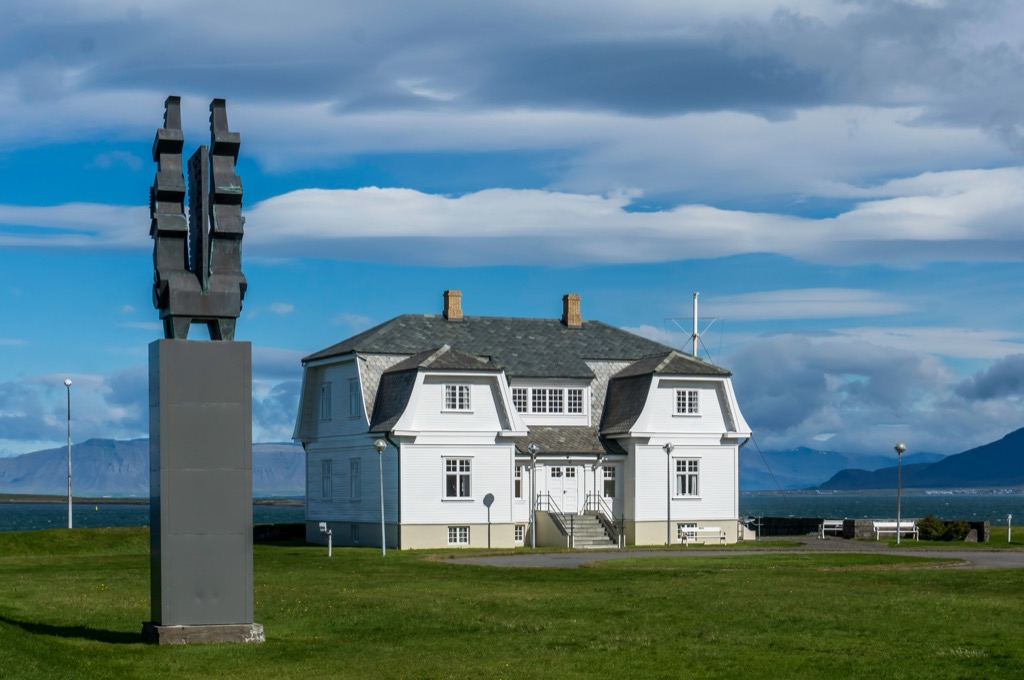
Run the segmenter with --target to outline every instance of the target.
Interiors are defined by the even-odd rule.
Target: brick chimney
[[[563,311],[561,321],[566,327],[573,328],[581,328],[582,322],[580,307],[580,294],[567,294],[562,297],[563,307]]]
[[[444,309],[443,314],[445,319],[449,321],[461,321],[463,317],[461,305],[461,291],[457,290],[446,290],[443,295],[444,299]]]

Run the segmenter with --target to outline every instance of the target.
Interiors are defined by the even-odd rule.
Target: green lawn
[[[934,568],[934,562],[896,555],[782,555],[694,557],[671,554],[609,562],[577,570],[472,567],[453,563],[440,554],[390,552],[385,559],[373,549],[337,549],[329,560],[324,549],[288,543],[255,546],[255,619],[266,627],[266,644],[156,647],[139,643],[140,623],[149,616],[148,541],[146,529],[78,529],[0,534],[0,678],[578,678],[605,677],[614,680],[638,678],[1012,678],[1024,667],[1023,571]]]

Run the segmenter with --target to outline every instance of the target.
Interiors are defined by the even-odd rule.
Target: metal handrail
[[[598,493],[587,493],[585,503],[585,509],[596,511],[598,519],[612,535],[609,537],[614,541],[619,548],[623,547],[624,524],[624,515],[621,519],[621,526],[616,518],[612,509],[602,495]]]
[[[567,547],[574,548],[574,517],[570,515],[568,516],[564,513],[553,499],[551,495],[546,493],[537,495],[538,507],[545,505],[545,500],[547,508],[545,511],[554,519],[561,533],[567,537]]]

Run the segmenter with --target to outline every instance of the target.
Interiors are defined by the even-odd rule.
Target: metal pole
[[[73,525],[72,520],[72,479],[71,456],[71,436],[70,432],[71,420],[71,412],[70,389],[72,382],[69,378],[64,381],[67,391],[67,512],[68,528],[71,529]]]
[[[536,485],[536,474],[537,454],[539,450],[539,446],[535,443],[530,443],[527,448],[531,458],[531,487],[530,491],[531,497],[531,548],[536,548],[536,534],[537,530],[536,519],[536,504],[537,500]]]
[[[667,465],[667,480],[666,511],[666,545],[671,545],[671,503],[672,485],[671,462],[671,456],[674,446],[672,443],[667,443],[662,447],[666,453]]]
[[[381,548],[382,556],[386,556],[386,537],[385,526],[384,503],[384,489],[383,480],[382,457],[383,453],[387,446],[383,439],[379,439],[374,442],[374,447],[378,453],[379,473],[380,505],[381,531]]]
[[[905,445],[901,442],[898,442],[894,448],[898,457],[897,499],[897,545],[900,545],[902,529],[901,528],[901,455],[906,449]]]
[[[1007,514],[1007,525],[1008,529],[1007,536],[1007,540],[1008,544],[1012,542],[1012,514]]]

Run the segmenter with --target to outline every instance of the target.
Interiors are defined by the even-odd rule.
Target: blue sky
[[[445,288],[461,289],[467,315],[558,317],[562,293],[581,293],[583,314],[682,348],[688,335],[692,293],[699,290],[705,356],[733,371],[738,397],[762,449],[798,446],[878,454],[904,439],[910,451],[954,453],[1024,426],[1024,313],[1021,306],[1024,197],[1024,6],[1017,2],[770,0],[587,2],[165,2],[6,0],[0,13],[0,457],[58,444],[65,438],[65,377],[73,379],[73,439],[147,436],[147,345],[161,334],[150,296],[152,268],[147,201],[155,167],[149,154],[167,94],[181,95],[187,154],[208,140],[208,102],[225,97],[231,129],[240,132],[246,223],[243,269],[249,283],[237,336],[254,344],[254,441],[290,439],[303,356],[400,313],[439,313]]]

